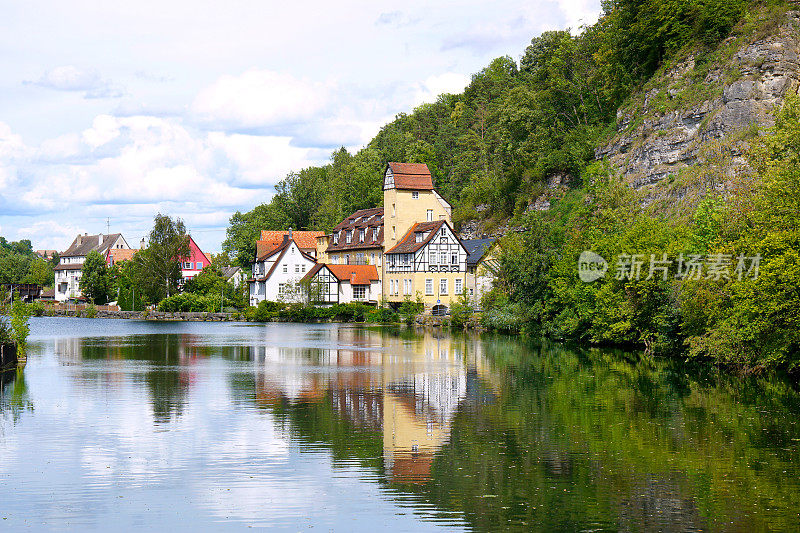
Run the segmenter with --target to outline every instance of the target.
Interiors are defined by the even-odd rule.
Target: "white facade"
[[[253,278],[250,282],[250,305],[256,306],[262,301],[281,301],[291,303],[303,301],[302,292],[299,285],[300,281],[315,265],[314,258],[301,251],[294,241],[290,241],[275,250],[264,259],[253,264]]]
[[[81,295],[79,284],[82,274],[81,268],[89,251],[99,251],[104,257],[109,249],[131,249],[121,233],[111,240],[108,235],[99,235],[79,235],[68,249],[60,258],[59,263],[55,269],[55,300],[61,302],[77,298]],[[69,253],[76,250],[81,250],[77,253]]]

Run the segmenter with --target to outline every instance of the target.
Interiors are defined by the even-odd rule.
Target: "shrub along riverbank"
[[[705,195],[689,213],[674,210],[611,178],[599,162],[584,174],[584,185],[553,204],[549,212],[528,213],[521,221],[525,231],[503,239],[500,279],[494,291],[485,299],[483,323],[492,330],[522,332],[586,344],[642,346],[655,353],[702,358],[747,372],[773,367],[800,373],[800,144],[800,99],[789,98],[777,115],[776,127],[750,140],[745,153],[749,169],[726,190],[712,187],[714,179],[721,179],[712,168],[697,168],[693,172],[713,178]],[[583,250],[591,250],[608,261],[608,270],[602,279],[587,284],[578,277],[578,259]],[[658,261],[666,254],[671,263],[650,277],[651,254]],[[640,275],[630,269],[634,253],[642,261]],[[689,263],[694,259],[697,275],[686,275]]]

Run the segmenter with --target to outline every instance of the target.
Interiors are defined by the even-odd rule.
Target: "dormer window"
[[[365,229],[360,229],[359,232],[359,241],[364,243],[366,231]]]
[[[415,236],[416,238],[416,243],[420,243],[423,242],[424,238],[424,236],[422,232],[416,232]]]
[[[352,242],[352,230],[347,230],[346,235],[346,243],[349,244]]]
[[[373,241],[377,241],[378,239],[378,230],[377,228],[373,228],[372,235],[372,239]]]

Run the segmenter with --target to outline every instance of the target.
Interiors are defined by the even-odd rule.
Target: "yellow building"
[[[383,299],[397,307],[406,299],[423,301],[426,311],[444,312],[466,289],[467,252],[453,230],[451,221],[452,207],[435,191],[431,174],[426,164],[389,162],[384,175],[384,206],[356,211],[336,226],[331,234],[317,238],[317,259],[319,263],[337,264],[376,265],[381,282]]]

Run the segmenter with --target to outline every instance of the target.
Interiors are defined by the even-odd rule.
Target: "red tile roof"
[[[322,264],[316,264],[303,279],[304,281],[312,278],[323,268],[327,268],[340,281],[346,281],[353,285],[369,285],[371,282],[379,280],[378,273],[375,265],[344,265]]]
[[[316,237],[324,236],[326,232],[320,231],[292,231],[291,234],[293,239],[300,249],[316,249]],[[261,241],[275,242],[275,248],[282,243],[284,235],[289,235],[290,231],[276,231],[262,230],[261,235]]]
[[[416,223],[409,229],[400,242],[391,249],[386,252],[386,254],[399,253],[414,253],[428,243],[436,234],[445,222],[441,220],[440,221]],[[420,242],[416,242],[416,233],[420,232],[429,232],[428,236]]]
[[[121,261],[131,260],[137,252],[139,250],[133,249],[112,249],[114,248],[108,250],[108,255],[113,258],[113,262],[117,263]]]
[[[426,164],[422,163],[407,163],[389,162],[388,165],[392,172],[395,188],[400,189],[427,190],[433,190],[432,176]]]
[[[331,238],[327,251],[332,252],[343,250],[370,249],[378,249],[382,248],[384,235],[383,231],[384,219],[383,221],[384,211],[383,207],[358,210],[338,224],[333,230],[333,235],[338,234],[338,245]],[[349,230],[353,231],[351,243],[346,243],[346,232]],[[359,232],[360,228],[365,230],[365,240],[361,242]],[[373,229],[377,229],[377,239],[373,240]]]

